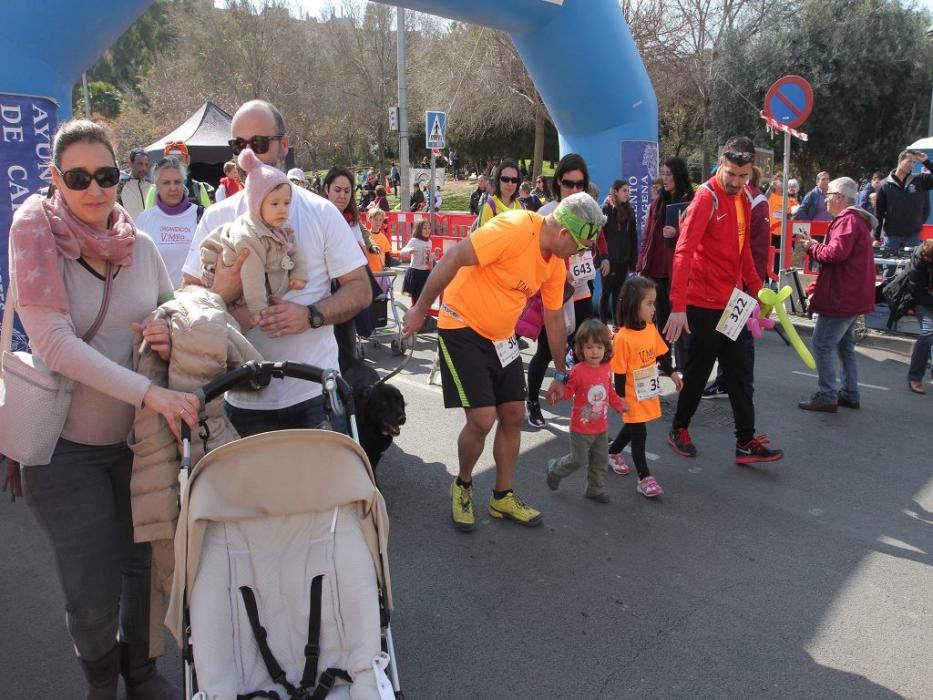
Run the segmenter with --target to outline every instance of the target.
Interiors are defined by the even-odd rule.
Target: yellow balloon
[[[814,358],[798,334],[787,314],[783,301],[790,297],[792,290],[790,286],[784,286],[778,293],[764,286],[757,295],[763,307],[760,316],[767,317],[772,308],[776,309],[781,324],[789,340],[803,362],[809,369],[816,369],[816,364]]]

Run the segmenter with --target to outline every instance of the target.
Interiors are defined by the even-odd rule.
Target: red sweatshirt
[[[581,361],[572,368],[562,399],[573,398],[571,417],[571,432],[585,434],[598,434],[608,431],[608,423],[607,419],[609,406],[621,412],[624,405],[622,400],[615,391],[612,382],[612,373],[608,361],[595,368]]]
[[[726,194],[715,175],[706,182],[713,191],[701,186],[697,191],[680,227],[680,232],[675,251],[670,295],[673,312],[685,312],[688,305],[710,309],[724,309],[736,285],[744,282],[750,295],[756,296],[762,285],[761,279],[756,271],[751,250],[751,202],[742,190],[737,197]],[[746,224],[745,241],[740,254],[736,205],[742,207]]]

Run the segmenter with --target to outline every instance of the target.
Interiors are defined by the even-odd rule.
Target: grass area
[[[442,211],[449,212],[468,212],[471,193],[476,187],[475,180],[454,180],[447,178],[442,188]],[[395,195],[390,191],[387,196],[392,211],[400,210],[400,197]],[[545,176],[553,176],[554,169],[549,162],[545,161],[542,168]],[[316,172],[323,180],[326,170],[320,170]],[[307,171],[306,175],[311,179],[316,171]],[[525,159],[530,163],[531,158]]]

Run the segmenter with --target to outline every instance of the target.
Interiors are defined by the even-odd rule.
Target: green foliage
[[[100,81],[89,81],[88,86],[92,113],[101,115],[109,119],[115,118],[120,114],[123,103],[123,98],[119,89],[113,84]],[[84,116],[85,108],[82,84],[78,82],[73,91],[73,113],[77,116]]]
[[[873,170],[893,167],[896,154],[911,142],[925,135],[931,90],[929,78],[933,70],[933,40],[925,36],[930,14],[889,0],[803,0],[795,22],[771,25],[755,36],[727,36],[714,68],[710,92],[713,128],[719,144],[734,133],[750,134],[762,147],[770,142],[758,113],[771,83],[784,74],[800,74],[813,85],[815,106],[808,121],[800,128],[809,135],[808,143],[792,140],[792,159],[795,171],[811,176],[823,168],[837,175],[863,176]],[[777,160],[783,157],[780,135],[773,140]]]
[[[156,0],[98,60],[87,72],[89,81],[100,81],[112,84],[127,92],[137,92],[142,79],[154,63],[159,52],[166,49],[174,37],[169,18],[170,6],[174,4],[181,8],[190,3],[186,2],[173,3],[166,0]]]

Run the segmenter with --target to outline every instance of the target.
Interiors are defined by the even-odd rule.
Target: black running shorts
[[[455,329],[438,329],[438,339],[442,382],[445,408],[475,408],[499,405],[505,403],[525,400],[526,390],[523,364],[519,356],[503,368],[492,342],[469,328]]]

